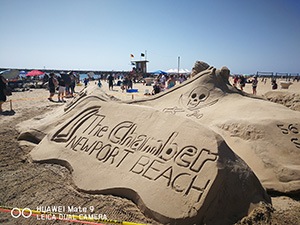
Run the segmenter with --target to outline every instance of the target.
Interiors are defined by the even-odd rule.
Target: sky
[[[251,74],[260,71],[267,72],[300,73],[300,0],[294,0],[123,0],[0,0],[0,68],[50,69],[73,70],[123,70],[127,71],[132,69],[130,54],[134,55],[133,60],[148,60],[148,71],[175,69],[179,65],[180,69],[186,69],[191,70],[197,60],[204,61],[217,68],[227,66],[233,74]],[[142,52],[147,57],[140,57]]]

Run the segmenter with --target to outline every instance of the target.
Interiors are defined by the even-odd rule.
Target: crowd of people
[[[256,95],[257,94],[257,90],[258,82],[257,76],[254,76],[250,79],[252,80],[248,80],[245,76],[241,75],[237,75],[233,77],[233,86],[237,88],[238,88],[239,85],[240,90],[242,90],[243,91],[245,86],[247,83],[251,83],[252,87],[252,94]]]
[[[54,96],[57,92],[57,102],[65,102],[65,98],[75,97],[74,96],[76,84],[80,83],[80,79],[79,74],[75,74],[74,72],[70,72],[66,73],[62,72],[59,74],[50,73],[49,75],[45,74],[43,78],[43,85],[47,85],[50,93],[48,99],[50,101],[54,102]],[[96,83],[101,89],[102,85],[102,82],[107,82],[109,90],[113,91],[115,86],[119,86],[123,92],[133,88],[133,84],[137,81],[134,76],[130,73],[126,74],[103,74],[99,76],[98,83],[96,79]],[[180,75],[174,74],[162,74],[152,78],[154,79],[152,85],[153,89],[151,93],[148,91],[145,95],[154,95],[164,91],[170,89],[176,85],[182,83],[189,77],[181,73]],[[259,77],[255,76],[248,78],[242,75],[237,75],[232,77],[233,79],[232,85],[237,88],[243,91],[246,84],[252,84],[252,94],[257,95],[258,79]],[[7,89],[7,80],[0,74],[0,113],[2,113],[2,105],[7,99],[7,93],[5,93]],[[271,86],[272,90],[276,90],[278,87],[276,80],[276,78],[271,78]],[[86,88],[91,78],[86,78],[82,81],[84,84]],[[261,83],[265,84],[268,78],[262,77]],[[300,81],[299,77],[295,77],[294,81]]]
[[[52,102],[54,94],[58,91],[58,102],[65,102],[64,97],[73,97],[75,90],[75,86],[77,81],[76,78],[72,72],[66,74],[60,74],[60,76],[57,76],[52,73],[50,75],[48,83],[49,87],[50,95],[48,99]],[[153,89],[151,93],[144,93],[147,95],[154,95],[169,89],[173,87],[177,84],[180,84],[185,81],[188,77],[182,74],[174,75],[162,74],[155,77],[152,85]],[[102,76],[95,82],[101,89],[102,85],[102,81],[106,82],[110,91],[114,91],[114,86],[119,86],[123,92],[133,88],[134,79],[130,74],[122,75],[109,74],[106,76]],[[257,76],[253,76],[251,79],[247,79],[244,75],[233,76],[233,86],[243,91],[246,84],[251,82],[252,86],[252,94],[256,95],[257,93],[258,80]],[[272,80],[272,90],[277,89],[277,85],[276,80]],[[89,78],[84,78],[83,82],[86,88],[90,80]]]
[[[98,82],[95,83],[101,88],[102,86],[102,81],[107,82],[109,90],[112,91],[114,90],[114,86],[119,86],[122,90],[122,91],[130,89],[134,88],[133,87],[133,80],[132,76],[128,75],[122,75],[124,74],[119,75],[113,74],[110,74],[106,75],[102,75],[98,78]],[[85,78],[85,80],[87,79],[89,78]]]
[[[161,74],[163,75],[158,75],[157,78],[154,79],[152,94],[153,95],[157,94],[165,90],[169,89],[173,87],[178,83],[180,84],[184,82],[187,78],[188,77],[182,74],[178,76],[172,75],[167,75]]]
[[[101,75],[95,83],[96,84],[101,88],[102,86],[102,82],[104,82],[108,84],[108,89],[113,92],[114,88],[115,87],[119,87],[123,91],[121,92],[127,91],[131,89],[133,89],[133,84],[137,82],[131,74],[118,74],[120,75],[112,74],[108,74],[107,76],[105,75]],[[179,76],[173,75],[169,75],[166,74],[162,75],[158,75],[158,76],[154,78],[152,94],[156,94],[173,87],[178,83],[180,83],[184,82],[187,78],[185,75],[181,74]],[[86,78],[85,78],[83,82],[85,82],[84,83],[86,87],[89,80],[90,79]],[[146,83],[144,79],[143,81],[139,81],[141,82],[145,85]]]
[[[76,83],[80,82],[73,72],[68,72],[70,73],[62,73],[58,75],[58,76],[53,73],[50,73],[48,78],[44,79],[48,81],[48,87],[50,94],[48,98],[49,101],[54,101],[53,98],[57,90],[58,92],[58,102],[65,102],[65,98],[74,97]]]
[[[242,75],[238,75],[233,77],[233,86],[237,88],[239,87],[241,91],[242,90],[243,90],[246,84],[248,83],[252,85],[252,94],[256,95],[257,94],[258,78],[257,76],[254,76],[247,79]],[[274,90],[278,89],[278,86],[277,81],[275,77],[272,77],[271,80],[271,89]],[[268,78],[264,77],[262,77],[261,82],[262,83],[265,85],[267,81]]]

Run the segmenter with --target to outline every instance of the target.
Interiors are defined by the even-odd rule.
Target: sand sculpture
[[[57,163],[68,167],[73,174],[74,182],[80,190],[90,193],[105,193],[126,197],[135,201],[146,214],[163,223],[180,224],[212,224],[223,223],[227,219],[229,224],[244,216],[262,202],[269,203],[269,199],[257,178],[251,170],[239,157],[234,154],[221,137],[211,130],[188,119],[166,114],[148,107],[130,105],[112,102],[108,103],[93,99],[86,104],[77,106],[76,114],[72,117],[64,116],[65,122],[48,133],[31,153],[33,160],[39,162]],[[242,201],[237,204],[238,198]]]
[[[193,69],[195,76],[181,85],[175,87],[166,92],[144,100],[125,102],[116,101],[103,93],[84,93],[65,108],[39,121],[39,125],[32,125],[25,128],[18,139],[32,141],[38,144],[30,154],[34,162],[58,163],[69,168],[73,175],[74,181],[79,189],[91,193],[107,193],[122,196],[133,200],[148,215],[163,223],[178,224],[231,224],[249,213],[261,203],[271,203],[253,170],[267,189],[285,192],[299,191],[299,152],[300,148],[299,121],[299,113],[257,97],[251,97],[231,86],[228,81],[230,70],[223,66],[219,71],[203,62],[197,62],[198,66]]]
[[[283,105],[293,110],[298,111],[300,112],[300,94],[284,92],[285,91],[278,91],[271,91],[264,94],[264,95],[269,101],[278,103]]]
[[[266,189],[273,191],[288,193],[299,192],[300,188],[300,113],[289,109],[281,105],[266,101],[262,98],[244,93],[238,90],[229,84],[228,78],[229,70],[225,66],[221,70],[211,67],[202,71],[195,76],[183,85],[177,86],[170,90],[151,99],[135,101],[129,103],[150,106],[166,113],[189,118],[196,122],[207,126],[222,136],[234,152],[238,154],[248,164],[258,177]]]

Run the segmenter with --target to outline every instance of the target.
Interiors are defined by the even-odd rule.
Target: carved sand
[[[120,102],[99,91],[91,91],[75,100],[65,108],[65,112],[61,111],[49,116],[21,132],[19,139],[33,141],[39,145],[30,153],[35,162],[57,163],[68,167],[73,174],[74,182],[80,190],[91,193],[113,194],[131,199],[149,216],[163,223],[177,224],[232,224],[262,204],[271,202],[260,182],[268,189],[286,193],[299,191],[300,183],[299,161],[300,139],[299,128],[300,114],[285,107],[242,92],[231,86],[228,81],[230,71],[225,66],[219,70],[198,61],[193,71],[193,78],[161,94],[143,100]]]
[[[300,113],[289,109],[281,105],[272,103],[256,96],[250,95],[240,91],[230,85],[228,81],[228,70],[225,66],[221,71],[212,67],[199,73],[185,83],[174,88],[164,93],[147,100],[141,100],[128,103],[131,104],[147,105],[166,113],[188,118],[202,125],[209,127],[221,135],[229,145],[233,151],[239,155],[251,168],[259,178],[265,188],[271,190],[285,193],[299,192],[300,188]]]
[[[93,193],[113,194],[131,199],[148,215],[163,223],[186,224],[218,223],[226,219],[233,222],[236,216],[241,217],[245,216],[253,205],[270,201],[255,175],[245,163],[233,153],[221,137],[214,132],[188,119],[166,114],[148,107],[135,106],[112,102],[108,103],[92,100],[82,110],[74,108],[77,113],[69,118],[67,113],[62,119],[66,122],[51,131],[31,153],[33,160],[39,162],[56,163],[66,166],[72,171],[75,184],[83,191]],[[235,203],[237,199],[243,199],[240,204]],[[227,204],[232,204],[228,209]]]

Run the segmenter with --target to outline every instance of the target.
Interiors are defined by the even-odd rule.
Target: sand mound
[[[263,95],[269,100],[269,101],[281,104],[293,110],[300,111],[300,94],[295,93],[291,93],[280,91],[271,91],[273,92],[268,92]]]

